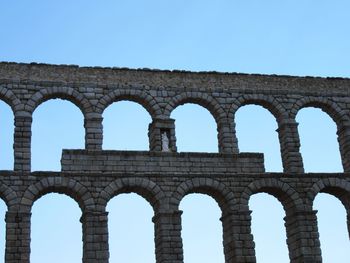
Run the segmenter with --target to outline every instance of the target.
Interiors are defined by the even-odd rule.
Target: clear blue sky
[[[157,0],[86,1],[0,0],[0,61],[37,62],[60,64],[75,64],[83,66],[114,66],[118,67],[201,70],[273,74],[350,77],[350,2],[335,0],[237,1],[181,0],[175,1]],[[75,263],[81,260],[81,226],[79,222],[80,209],[70,197],[52,194],[42,197],[33,206],[32,263],[53,262]],[[33,130],[32,166],[34,170],[58,170],[61,148],[83,148],[83,116],[72,103],[59,101],[50,101],[40,105],[34,113]],[[152,208],[145,200],[135,195],[123,195],[114,198],[108,205],[110,228],[111,262],[154,262],[153,227],[151,222]],[[183,215],[183,237],[186,263],[214,263],[224,262],[221,242],[220,210],[212,198],[200,195],[188,195],[181,204]],[[318,171],[331,172],[342,171],[335,131],[335,124],[327,115],[319,110],[306,108],[297,115],[305,168],[307,172]],[[252,230],[255,238],[258,263],[273,263],[288,262],[283,221],[284,212],[278,201],[270,196],[260,194],[252,197],[250,203],[253,219]],[[266,169],[270,171],[282,171],[275,119],[268,111],[256,106],[245,106],[235,115],[240,151],[264,152]],[[120,102],[111,105],[104,113],[104,149],[147,149],[147,126],[151,118],[141,106],[134,103]],[[345,224],[345,210],[338,200],[326,195],[316,197],[315,207],[318,211],[324,262],[347,262],[350,255],[349,239]],[[178,147],[180,151],[217,151],[217,144],[215,123],[207,110],[195,105],[184,105],[174,110],[172,117],[176,119]],[[0,169],[13,169],[12,150],[13,118],[11,111],[4,103],[0,102]],[[71,132],[65,134],[63,128],[71,126]],[[136,123],[128,122],[136,116],[140,121]],[[4,237],[4,226],[2,222],[0,238]],[[315,128],[318,136],[309,136]],[[1,216],[6,212],[3,204]],[[330,221],[336,227],[330,229]],[[135,253],[135,246],[139,248],[139,252]],[[207,225],[208,231],[201,231]]]

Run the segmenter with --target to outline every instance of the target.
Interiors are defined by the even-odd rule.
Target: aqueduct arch
[[[5,263],[28,263],[30,250],[30,212],[33,202],[45,193],[54,192],[64,193],[76,200],[82,209],[83,239],[83,263],[108,263],[108,241],[100,237],[108,235],[106,204],[114,196],[120,193],[133,192],[140,194],[153,206],[157,263],[183,263],[181,231],[181,213],[177,205],[185,195],[194,192],[204,193],[213,197],[222,209],[223,240],[226,263],[251,263],[256,262],[250,224],[249,198],[253,193],[266,192],[278,198],[284,206],[290,258],[290,262],[322,262],[318,236],[316,212],[311,209],[314,198],[320,192],[327,192],[338,196],[348,211],[350,204],[350,142],[349,101],[350,79],[343,79],[213,73],[174,72],[153,70],[140,70],[32,64],[0,63],[0,98],[10,105],[15,115],[14,171],[0,171],[0,195],[9,208],[6,216],[7,240],[16,240],[6,244]],[[51,98],[61,98],[70,100],[80,108],[84,115],[85,137],[85,150],[64,149],[62,153],[62,172],[30,172],[30,149],[32,112],[42,102]],[[309,106],[319,107],[328,113],[337,123],[339,144],[345,173],[313,174],[304,173],[295,116],[300,109]],[[245,104],[257,104],[267,108],[277,119],[284,173],[265,173],[263,155],[258,153],[239,153],[235,134],[234,115],[237,109]],[[150,151],[102,151],[102,113],[109,104],[120,100],[131,100],[140,103],[153,117],[148,131]],[[217,123],[219,146],[219,153],[178,153],[176,149],[175,123],[169,116],[177,106],[189,102],[197,103],[210,111]]]

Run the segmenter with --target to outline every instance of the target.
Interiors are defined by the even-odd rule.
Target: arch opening
[[[181,201],[180,208],[183,212],[182,217],[182,235],[184,251],[184,262],[188,263],[207,262],[225,262],[223,244],[223,228],[220,219],[222,212],[217,202],[211,196],[204,194],[193,193],[185,196]]]
[[[307,107],[299,110],[296,119],[299,124],[298,129],[301,145],[300,150],[303,160],[305,172],[343,172],[343,170],[337,138],[337,125],[329,115],[323,110],[316,108]]]
[[[32,171],[60,171],[61,169],[60,161],[62,152],[62,149],[84,149],[84,139],[85,135],[84,124],[84,118],[82,112],[71,102],[59,99],[53,99],[40,104],[33,113],[32,136],[32,146],[31,150],[32,154]]]
[[[176,107],[171,113],[171,118],[175,120],[175,126],[177,142],[177,147],[178,151],[185,152],[218,152],[219,145],[218,144],[218,139],[217,124],[213,116],[207,109],[202,106],[195,104],[189,103]]]
[[[278,134],[276,130],[278,127],[276,120],[273,114],[263,107],[258,105],[246,105],[239,108],[235,114],[235,119],[236,131],[240,152],[257,152],[264,153],[264,158],[265,170],[269,172],[281,172],[283,171]]]
[[[142,90],[137,90],[133,89],[131,90],[120,88],[122,89],[117,89],[108,94],[101,98],[97,106],[97,112],[103,113],[111,104],[120,102],[122,101],[133,102],[143,107],[149,114],[152,118],[156,118],[157,114],[161,112],[159,106],[155,101],[153,97],[148,94],[141,91]]]
[[[347,262],[350,256],[349,230],[349,222],[347,222],[347,212],[340,200],[332,194],[324,193],[325,192],[317,194],[313,204],[313,208],[318,211],[317,218],[323,262],[327,263],[336,262]]]
[[[104,129],[103,144],[103,149],[134,150],[149,150],[148,127],[152,120],[151,116],[143,106],[138,103],[130,101],[118,101],[109,105],[103,113],[103,125]]]
[[[39,91],[33,95],[29,102],[26,106],[30,112],[34,112],[40,105],[48,101],[53,100],[59,99],[71,102],[73,104],[78,108],[85,117],[86,112],[90,112],[92,107],[87,99],[80,93],[75,89],[67,87],[49,87]]]
[[[77,203],[71,198],[63,194],[49,193],[36,200],[32,208],[31,231],[31,249],[30,262],[50,262],[54,263],[69,262],[81,262],[82,258],[82,227],[79,221],[81,216],[81,211]]]
[[[310,108],[313,109],[317,109],[321,111],[329,117],[337,126],[341,126],[342,122],[345,121],[342,110],[336,104],[329,101],[320,99],[319,98],[315,98],[311,99],[307,98],[303,101],[299,102],[301,104],[297,105],[297,104],[293,106],[292,113],[292,117],[296,118],[296,117],[299,113],[301,110]]]
[[[256,258],[258,263],[281,262],[289,262],[288,249],[286,242],[286,230],[284,226],[284,220],[285,212],[282,205],[276,197],[266,193],[259,193],[252,195],[249,201],[249,207],[252,212],[252,221],[251,225],[252,233],[254,237]]]
[[[143,197],[135,193],[124,193],[116,196],[109,201],[107,206],[108,216],[110,262],[155,262],[154,226],[152,222],[152,218],[154,214],[152,207]]]
[[[14,139],[14,115],[12,110],[10,106],[6,103],[0,100],[0,128],[1,126],[0,133],[0,151],[1,155],[0,162],[0,170],[13,170],[14,164],[14,153],[13,149]]]

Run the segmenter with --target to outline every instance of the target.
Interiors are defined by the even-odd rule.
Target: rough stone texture
[[[223,247],[226,263],[256,262],[253,237],[251,233],[251,213],[248,206],[250,196],[263,191],[274,196],[282,203],[286,213],[285,222],[290,262],[322,262],[316,214],[312,207],[315,196],[322,191],[339,197],[348,212],[347,221],[349,226],[350,190],[350,106],[350,79],[253,75],[206,72],[200,73],[176,71],[136,70],[113,68],[91,68],[37,64],[0,63],[0,99],[11,105],[15,118],[14,143],[14,156],[15,162],[13,171],[0,171],[0,197],[7,203],[5,263],[29,262],[31,209],[34,202],[43,195],[53,192],[63,193],[75,199],[82,211],[83,263],[107,263],[109,258],[108,241],[108,217],[106,206],[109,200],[118,194],[134,192],[144,197],[154,208],[155,250],[157,263],[183,263],[181,231],[181,213],[179,205],[183,197],[190,193],[204,193],[214,198],[222,209]],[[84,116],[85,138],[85,149],[75,150],[62,150],[62,172],[30,172],[31,127],[32,114],[39,104],[53,98],[59,98],[69,100],[79,107]],[[338,140],[345,173],[305,174],[299,149],[300,144],[295,116],[300,109],[309,106],[321,108],[333,118],[338,128]],[[264,173],[263,154],[239,153],[234,122],[235,113],[242,105],[255,104],[266,107],[277,119],[284,173]],[[149,127],[150,152],[125,151],[102,151],[103,134],[102,113],[110,104],[121,100],[131,100],[140,104],[152,115],[152,122]],[[178,106],[185,103],[196,103],[209,110],[217,123],[219,153],[177,153],[174,120],[170,119],[171,112]],[[161,134],[167,134],[170,152],[163,151]]]
[[[61,162],[63,172],[89,172],[93,173],[120,172],[126,172],[133,173],[137,172],[144,173],[156,173],[164,175],[169,174],[172,176],[176,174],[197,173],[195,174],[210,173],[217,173],[230,175],[240,173],[264,173],[263,154],[246,153],[237,155],[225,153],[184,153],[162,152],[123,151],[73,150],[64,150]]]

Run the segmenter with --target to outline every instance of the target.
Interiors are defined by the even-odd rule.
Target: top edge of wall
[[[286,78],[301,78],[331,80],[333,79],[338,80],[349,80],[350,82],[350,77],[331,77],[309,76],[301,76],[278,74],[270,74],[248,73],[235,72],[213,71],[195,71],[175,69],[171,70],[166,69],[148,68],[139,68],[117,67],[89,66],[81,66],[73,64],[56,64],[42,63],[32,62],[28,63],[4,61],[0,61],[0,68],[13,67],[17,67],[30,69],[37,68],[65,69],[69,69],[72,71],[83,71],[87,70],[102,71],[119,71],[142,72],[167,73],[183,74],[192,75],[202,75],[233,76],[250,76],[263,77]]]
[[[148,87],[169,87],[212,90],[280,90],[284,90],[288,93],[303,92],[338,92],[350,94],[350,78],[334,77],[312,77],[308,76],[304,77],[296,76],[235,73],[209,71],[198,72],[181,70],[163,70],[143,68],[138,69],[134,69],[114,67],[89,67],[73,65],[57,65],[38,63],[28,63],[0,62],[0,82],[48,82],[49,85],[55,84],[60,85],[75,83],[79,83],[97,85],[123,85],[125,84],[143,88]]]

